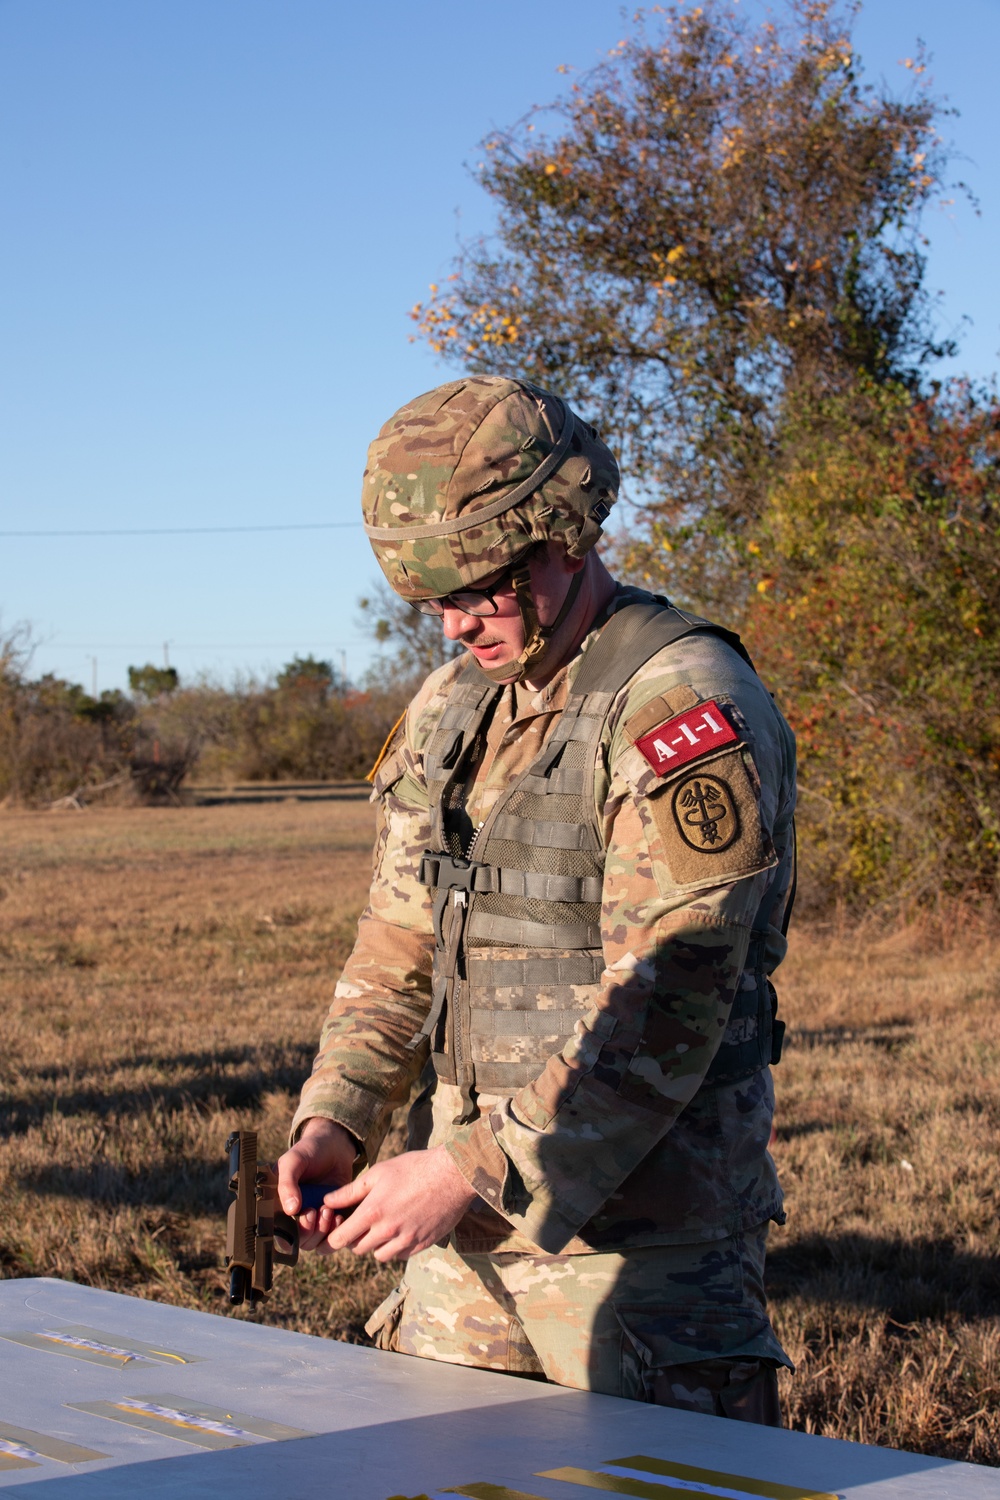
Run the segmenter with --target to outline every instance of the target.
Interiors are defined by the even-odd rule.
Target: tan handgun
[[[229,1271],[229,1302],[237,1305],[249,1300],[254,1307],[263,1302],[272,1288],[274,1264],[296,1265],[299,1251],[299,1231],[297,1221],[282,1211],[277,1202],[277,1177],[272,1167],[258,1162],[256,1131],[234,1131],[225,1143],[229,1158],[229,1191],[234,1196],[227,1211],[226,1264]]]

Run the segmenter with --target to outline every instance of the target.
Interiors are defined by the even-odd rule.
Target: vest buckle
[[[465,905],[467,892],[490,892],[498,889],[498,875],[493,867],[479,862],[441,852],[425,851],[421,858],[418,875],[421,885],[442,890],[452,890],[463,896],[460,904]]]

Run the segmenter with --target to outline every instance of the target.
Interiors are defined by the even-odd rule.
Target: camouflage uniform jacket
[[[769,1068],[737,1083],[701,1086],[727,1027],[756,917],[792,837],[795,778],[794,737],[761,682],[730,645],[703,633],[674,642],[654,655],[617,694],[603,728],[593,793],[606,848],[601,927],[605,966],[597,1003],[559,1054],[511,1098],[478,1095],[479,1117],[462,1124],[457,1088],[437,1081],[410,1110],[410,1146],[443,1145],[480,1197],[454,1232],[459,1250],[572,1253],[711,1241],[783,1216],[775,1170],[767,1148],[774,1105]],[[464,661],[456,661],[433,672],[413,701],[377,781],[378,827],[370,901],[336,992],[291,1134],[313,1115],[335,1119],[358,1139],[367,1162],[375,1160],[393,1109],[405,1102],[427,1058],[427,1044],[409,1046],[428,1015],[434,942],[429,894],[418,878],[421,856],[430,846],[430,806],[421,759]],[[683,833],[676,775],[658,773],[646,728],[693,704],[714,701],[725,705],[740,728],[738,753],[749,789],[737,816],[739,835],[721,854],[699,855]],[[523,685],[503,689],[465,794],[472,825],[482,821],[508,785],[538,754],[553,729],[582,658],[599,633],[595,627],[571,662],[537,693]],[[786,951],[778,915],[772,915],[766,942],[766,969],[772,972]],[[620,588],[611,607],[650,596]]]

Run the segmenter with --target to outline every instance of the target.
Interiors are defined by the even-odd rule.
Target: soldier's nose
[[[445,636],[451,640],[458,640],[463,636],[473,632],[482,625],[482,618],[468,614],[456,608],[446,607],[442,615],[442,626]]]

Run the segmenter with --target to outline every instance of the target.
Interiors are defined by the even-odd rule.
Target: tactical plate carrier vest
[[[595,760],[604,725],[616,695],[657,651],[696,630],[720,636],[753,666],[737,635],[661,602],[626,604],[615,613],[585,655],[562,713],[539,755],[502,795],[466,850],[459,848],[452,813],[461,806],[465,778],[481,752],[482,733],[502,689],[488,681],[471,658],[458,677],[424,755],[435,848],[423,856],[419,879],[432,890],[436,946],[430,1015],[411,1046],[428,1036],[437,1077],[460,1087],[470,1116],[473,1093],[509,1096],[538,1076],[548,1058],[560,1050],[599,997],[604,963],[600,922],[605,851],[594,805]],[[757,918],[725,1038],[702,1086],[738,1082],[779,1058],[783,1023],[775,1021],[776,1001],[763,967],[769,915],[786,884],[787,863],[777,866]]]

